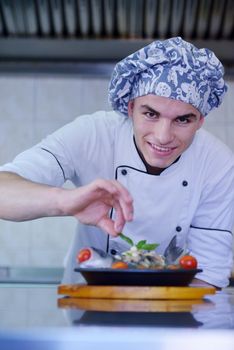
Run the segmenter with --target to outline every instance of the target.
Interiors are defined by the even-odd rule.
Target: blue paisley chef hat
[[[113,72],[109,87],[109,101],[113,109],[120,112],[128,117],[128,102],[135,98],[149,94],[153,94],[178,100],[188,103],[192,105],[199,110],[202,115],[206,116],[213,108],[217,108],[222,102],[224,95],[227,90],[227,86],[223,80],[224,70],[221,63],[211,50],[204,48],[200,49],[178,37],[160,41],[155,41],[117,63]]]

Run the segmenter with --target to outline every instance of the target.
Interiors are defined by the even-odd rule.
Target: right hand
[[[112,236],[117,236],[119,232],[121,232],[126,222],[133,220],[133,200],[126,188],[116,180],[110,180],[98,179],[87,185],[73,190],[66,190],[62,197],[63,204],[62,202],[63,211],[65,215],[71,215],[75,217],[84,224],[97,226]],[[115,208],[115,218],[111,219],[109,215],[112,208]]]

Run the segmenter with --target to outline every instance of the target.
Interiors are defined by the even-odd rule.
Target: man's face
[[[139,97],[129,102],[128,109],[129,116],[132,117],[135,141],[139,151],[147,163],[154,168],[165,168],[169,166],[189,147],[193,140],[195,133],[203,124],[204,118],[196,108],[189,104],[184,102],[149,94],[145,96]]]

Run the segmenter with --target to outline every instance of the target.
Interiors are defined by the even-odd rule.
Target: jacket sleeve
[[[229,283],[229,279],[233,265],[233,235],[232,231],[234,222],[234,172],[233,157],[229,158],[224,167],[220,167],[213,175],[209,177],[209,181],[206,186],[201,196],[199,205],[191,224],[187,239],[187,247],[191,255],[195,255],[198,261],[198,265],[203,271],[195,276],[209,283],[221,288],[226,287]]]
[[[78,183],[79,166],[75,167],[74,162],[74,156],[77,160],[77,164],[83,165],[84,158],[86,153],[83,149],[88,142],[94,138],[92,134],[93,130],[90,116],[80,116],[70,123],[59,129],[31,148],[21,153],[10,163],[6,164],[0,168],[0,171],[8,171],[16,173],[23,177],[35,182],[60,187],[68,180]]]
[[[77,117],[73,122],[67,124],[50,135],[33,147],[18,155],[12,162],[0,167],[0,171],[8,171],[16,173],[23,177],[36,182],[59,187],[69,180],[76,186],[90,182],[96,173],[96,163],[99,164],[99,159],[100,153],[104,159],[111,155],[110,144],[110,140],[115,130],[115,123],[111,122],[116,119],[114,114],[108,113],[104,111],[98,111],[91,115],[85,115]],[[83,179],[80,173],[84,174]],[[94,157],[96,162],[94,164]]]

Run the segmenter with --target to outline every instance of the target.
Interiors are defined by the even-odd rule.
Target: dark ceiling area
[[[228,0],[0,0],[0,63],[21,62],[58,62],[62,63],[71,62],[114,62],[156,39],[180,36],[200,47],[206,47],[213,50],[226,66],[234,67],[234,0]]]

